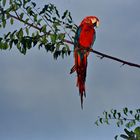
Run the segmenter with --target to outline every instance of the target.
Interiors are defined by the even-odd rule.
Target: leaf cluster
[[[126,106],[122,111],[119,111],[115,109],[111,109],[110,111],[105,111],[104,110],[103,115],[102,117],[98,117],[98,118],[95,123],[98,127],[99,124],[109,124],[112,122],[110,121],[115,121],[117,126],[119,127],[123,125],[125,125],[125,127],[130,128],[136,125],[136,123],[139,123],[140,121],[140,109],[133,110],[129,110]]]
[[[25,54],[26,54],[27,50],[28,50],[37,45],[39,49],[44,47],[46,51],[52,53],[55,59],[57,59],[59,55],[60,56],[64,57],[66,55],[70,55],[71,51],[70,51],[69,47],[65,41],[68,37],[73,43],[73,37],[77,29],[77,27],[73,22],[71,14],[68,10],[64,11],[65,12],[61,15],[56,6],[50,3],[45,5],[42,9],[38,7],[36,3],[31,1],[32,0],[9,0],[8,2],[5,0],[0,0],[0,28],[6,28],[6,26],[9,26],[9,22],[11,25],[16,25],[17,21],[21,24],[20,28],[13,31],[9,31],[9,32],[0,37],[0,49],[2,50],[11,49],[15,45],[20,52],[20,53]]]
[[[120,137],[127,140],[140,140],[140,127],[137,127],[133,130],[135,131],[129,131],[129,130],[125,128],[124,130],[125,134],[121,134]]]
[[[110,123],[115,121],[115,122],[117,126],[118,127],[123,126],[127,127],[124,130],[124,132],[127,134],[121,134],[120,137],[124,139],[131,140],[140,140],[140,127],[137,127],[132,131],[127,130],[135,126],[136,125],[140,126],[139,124],[140,122],[140,109],[131,110],[126,107],[124,108],[120,111],[119,111],[116,109],[112,109],[109,111],[105,111],[104,110],[103,115],[102,117],[98,117],[98,118],[95,123],[98,127],[101,124],[105,124],[109,125]],[[117,140],[118,136],[117,134],[115,137],[115,140]]]

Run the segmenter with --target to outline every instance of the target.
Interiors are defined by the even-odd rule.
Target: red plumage
[[[98,18],[93,16],[89,16],[85,18],[84,18],[77,30],[77,32],[75,36],[74,48],[74,52],[75,64],[72,68],[70,73],[72,73],[76,71],[77,75],[77,86],[79,89],[79,93],[81,97],[81,106],[83,109],[83,96],[87,97],[86,96],[86,92],[85,87],[86,78],[87,64],[87,58],[89,54],[92,45],[93,45],[95,38],[95,32],[94,28],[99,22]]]

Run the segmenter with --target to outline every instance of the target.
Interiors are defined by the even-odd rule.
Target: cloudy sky
[[[87,78],[87,96],[84,102],[84,110],[81,110],[80,105],[80,100],[77,89],[75,86],[76,75],[69,75],[69,71],[73,64],[73,55],[64,59],[59,58],[56,62],[52,56],[42,49],[40,51],[34,47],[24,56],[22,55],[15,49],[0,52],[0,139],[5,140],[101,140],[112,140],[115,135],[122,132],[123,128],[118,128],[114,125],[108,126],[103,125],[99,127],[95,126],[94,123],[98,116],[100,116],[104,110],[109,110],[113,108],[121,109],[126,106],[132,109],[140,107],[140,85],[140,69],[127,66],[120,67],[122,64],[106,59],[100,60],[95,54],[91,54],[89,58]],[[62,12],[67,9],[71,11],[74,22],[77,24],[87,15],[96,15],[100,20],[100,26],[97,30],[97,37],[94,45],[94,49],[135,63],[140,63],[140,7],[139,9],[140,1],[138,0],[119,0],[115,1],[109,0],[88,0],[84,1],[78,0],[54,0],[50,1],[41,0],[37,2],[39,6],[50,2],[56,5],[58,9]],[[1,28],[0,33],[4,32]]]

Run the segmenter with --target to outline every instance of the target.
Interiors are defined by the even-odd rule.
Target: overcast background
[[[123,132],[123,128],[118,128],[114,125],[108,126],[104,125],[97,127],[94,123],[97,118],[101,115],[104,110],[109,110],[113,108],[121,109],[126,106],[132,109],[140,107],[140,69],[127,66],[120,67],[121,63],[106,59],[101,60],[94,54],[90,54],[89,58],[86,87],[87,87],[87,96],[84,100],[84,110],[81,110],[80,105],[80,100],[77,88],[76,87],[76,74],[69,75],[69,71],[73,64],[73,55],[70,56],[64,59],[59,58],[56,62],[52,56],[43,49],[39,50],[36,48],[32,48],[25,56],[21,54],[15,49],[0,52],[0,139],[3,140],[102,140],[112,140],[115,135]],[[79,24],[84,17],[88,15],[96,15],[100,20],[100,27],[96,30],[97,34],[96,41],[94,45],[94,49],[131,62],[140,63],[140,0],[85,0],[54,0],[50,1],[42,0],[38,1],[38,6],[46,4],[49,2],[55,4],[60,11],[62,12],[67,9],[71,11],[73,19],[76,24]],[[1,34],[4,30],[0,29]]]

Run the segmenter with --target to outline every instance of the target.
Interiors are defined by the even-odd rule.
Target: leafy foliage
[[[71,52],[68,45],[67,44],[66,39],[69,38],[73,43],[73,37],[77,29],[77,27],[73,22],[71,15],[71,14],[67,9],[61,16],[55,5],[49,3],[42,8],[38,8],[36,3],[31,1],[32,0],[10,0],[8,1],[4,0],[0,0],[0,28],[7,28],[5,27],[10,25],[8,24],[15,25],[19,22],[16,21],[19,21],[21,28],[9,32],[1,37],[0,38],[0,49],[3,50],[10,49],[14,46],[13,45],[17,47],[17,48],[22,54],[26,54],[27,50],[28,50],[37,45],[39,49],[43,47],[44,48],[45,48],[47,52],[51,52],[53,55],[55,59],[57,59],[59,55],[60,56],[64,57],[64,55],[70,55]]]
[[[140,127],[136,127],[134,131],[130,131],[126,129],[124,129],[124,132],[127,134],[121,134],[120,137],[124,138],[122,139],[131,140],[140,140]]]
[[[126,106],[122,111],[118,111],[115,109],[111,109],[110,112],[104,111],[103,113],[103,117],[99,117],[96,121],[95,124],[97,125],[105,123],[106,124],[110,124],[110,121],[114,120],[116,121],[116,125],[119,127],[123,125],[125,125],[125,127],[130,128],[134,126],[135,124],[140,122],[140,109],[133,110],[129,110]]]
[[[130,131],[127,129],[129,129],[136,125],[139,125],[140,121],[140,109],[130,110],[126,107],[121,111],[119,111],[115,109],[111,109],[110,111],[105,111],[104,110],[103,115],[102,117],[98,117],[98,118],[95,123],[98,127],[101,124],[106,124],[108,125],[112,122],[110,121],[115,121],[117,126],[118,127],[123,126],[127,127],[124,130],[127,135],[123,134],[120,135],[120,137],[121,137],[128,140],[140,140],[140,127],[136,127],[134,131]],[[116,134],[115,138],[116,140],[118,136]]]

